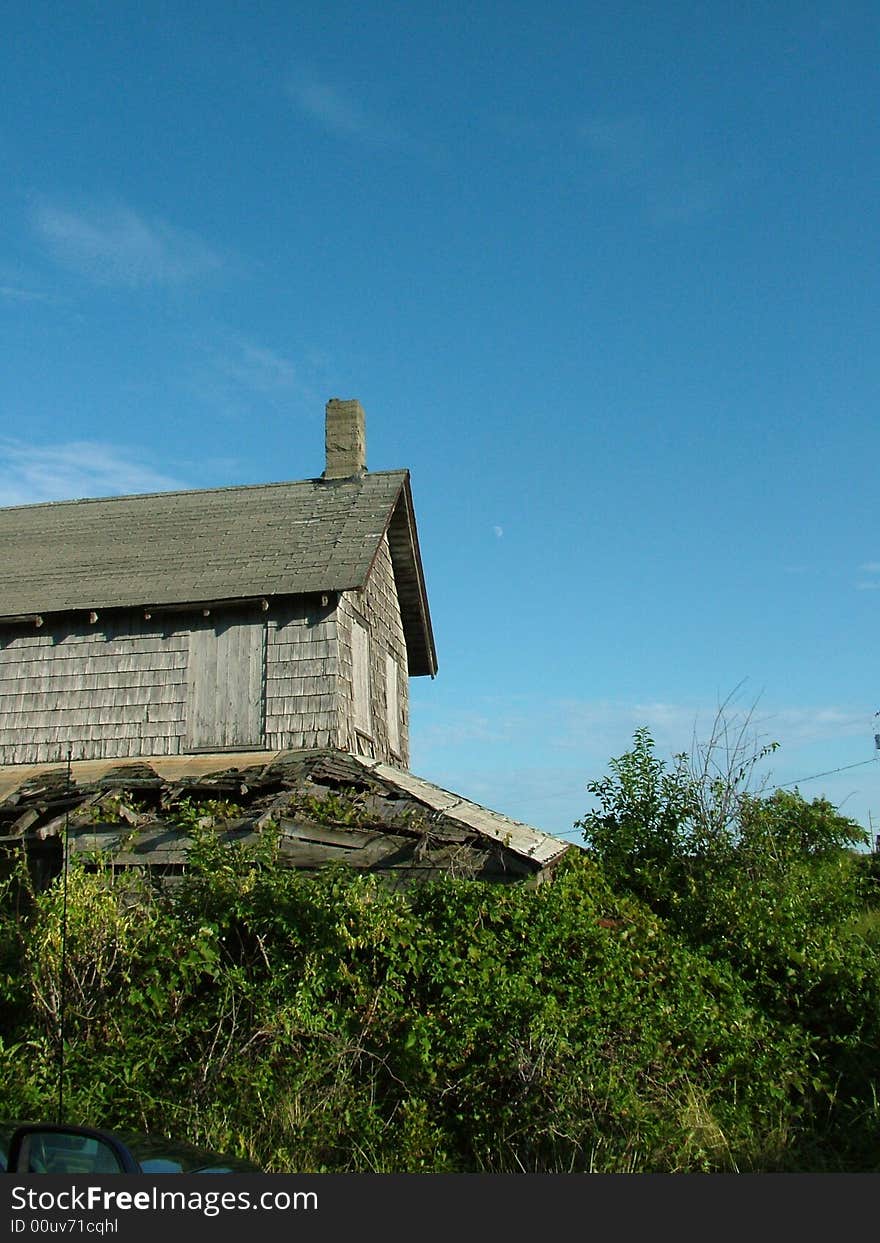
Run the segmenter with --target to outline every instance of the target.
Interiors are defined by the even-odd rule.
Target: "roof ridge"
[[[321,477],[291,480],[282,480],[251,484],[238,484],[204,488],[188,488],[139,493],[131,493],[36,502],[10,506],[0,506],[0,513],[33,509],[41,509],[109,503],[119,501],[145,500],[161,498],[254,491],[288,487],[304,484],[315,484],[330,488],[378,477],[403,476],[408,473],[407,467],[380,471],[369,471],[356,478],[325,480]]]

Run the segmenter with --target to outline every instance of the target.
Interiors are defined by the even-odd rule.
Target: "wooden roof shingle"
[[[411,675],[435,674],[437,665],[407,470],[368,473],[344,480],[313,480],[33,504],[0,509],[0,621],[38,614],[206,603],[214,601],[341,591],[364,587],[383,537],[387,532],[401,607]]]

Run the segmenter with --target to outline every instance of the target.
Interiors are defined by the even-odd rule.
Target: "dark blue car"
[[[111,1132],[92,1128],[46,1124],[0,1123],[0,1171],[23,1174],[52,1173],[85,1175],[124,1174],[261,1173],[259,1167],[243,1160],[223,1156],[182,1143],[155,1136],[128,1132]]]

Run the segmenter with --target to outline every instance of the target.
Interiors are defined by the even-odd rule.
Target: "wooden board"
[[[352,642],[353,712],[355,729],[369,737],[372,733],[372,723],[370,703],[369,644],[369,636],[367,630],[358,621],[352,624]]]
[[[217,625],[196,629],[191,633],[189,651],[186,749],[191,750],[261,746],[263,730],[263,692],[265,661],[265,622],[218,619]]]

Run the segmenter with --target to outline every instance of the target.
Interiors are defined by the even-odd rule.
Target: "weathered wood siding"
[[[358,733],[373,738],[372,685],[370,650],[370,635],[366,625],[356,618],[350,618],[350,629],[352,669],[352,703],[354,728]]]
[[[64,761],[70,747],[75,759],[178,754],[185,731],[189,631],[176,631],[130,616],[78,630],[49,625],[35,632],[0,631],[0,764]]]
[[[339,691],[336,598],[334,594],[327,597],[327,605],[320,603],[321,597],[300,597],[272,611],[268,623],[266,657],[265,733],[267,747],[272,750],[290,750],[339,745],[339,712],[337,700]]]
[[[75,760],[175,755],[191,751],[254,746],[271,751],[332,747],[359,753],[402,767],[408,766],[408,696],[406,646],[387,540],[383,542],[373,570],[364,590],[299,597],[273,604],[267,613],[181,613],[150,620],[135,612],[89,626],[47,625],[39,631],[0,630],[0,764],[63,762],[70,746]],[[352,637],[355,620],[365,629],[367,662],[361,684],[369,699],[358,731],[355,727]]]
[[[388,652],[385,657],[385,667],[386,671],[385,688],[387,712],[387,721],[389,750],[392,755],[399,755],[401,751],[400,734],[401,723],[400,718],[399,693],[400,673],[397,657]]]
[[[408,672],[405,640],[387,536],[383,542],[364,590],[341,593],[337,610],[340,692],[338,700],[340,716],[340,749],[376,758],[397,766],[409,767],[408,706]],[[358,727],[355,714],[355,674],[353,652],[353,627],[355,622],[365,628],[369,638],[369,662],[370,732]],[[396,670],[396,695],[391,679]],[[394,718],[389,729],[389,712]]]

